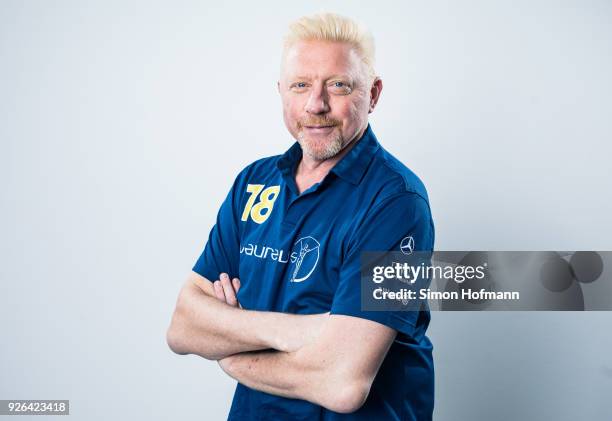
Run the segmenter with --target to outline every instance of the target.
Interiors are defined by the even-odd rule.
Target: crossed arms
[[[224,371],[239,382],[251,388],[283,397],[307,400],[336,412],[347,413],[357,411],[365,401],[377,372],[397,333],[394,329],[372,321],[351,316],[322,314],[300,315],[275,312],[245,310],[239,307],[235,294],[239,287],[238,279],[231,281],[224,273],[219,281],[214,283],[192,271],[180,292],[167,336],[168,346],[178,354],[194,354],[210,360],[217,360]]]

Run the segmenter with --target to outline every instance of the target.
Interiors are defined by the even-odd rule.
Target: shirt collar
[[[380,146],[369,124],[368,125],[362,136],[351,149],[331,170],[336,175],[355,185],[359,184],[366,170],[374,155]],[[302,149],[297,141],[278,159],[277,166],[285,178],[293,178],[295,168],[302,156]]]

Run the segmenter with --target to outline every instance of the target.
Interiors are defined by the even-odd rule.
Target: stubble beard
[[[315,160],[322,161],[329,159],[337,155],[342,149],[344,144],[341,133],[332,133],[333,137],[331,139],[319,140],[308,139],[304,132],[300,131],[298,134],[297,139],[302,149],[303,153]]]

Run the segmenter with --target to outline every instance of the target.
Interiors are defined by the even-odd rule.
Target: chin
[[[335,136],[330,139],[323,140],[307,138],[301,133],[298,137],[298,142],[302,148],[303,153],[318,161],[329,159],[337,155],[342,149],[343,144],[341,136]]]

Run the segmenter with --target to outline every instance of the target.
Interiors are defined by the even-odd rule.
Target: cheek
[[[293,119],[299,118],[300,114],[301,106],[298,100],[294,99],[290,100],[288,100],[284,102],[284,111],[287,117]]]
[[[355,101],[350,101],[346,106],[343,115],[345,119],[349,120],[348,123],[350,125],[359,125],[363,118],[364,112],[367,108],[364,108],[363,101],[359,100]]]
[[[289,122],[295,120],[295,113],[290,103],[284,103],[283,106],[283,114],[285,121]]]
[[[283,117],[285,125],[289,131],[294,137],[297,136],[298,130],[298,121],[302,120],[302,115],[300,112],[299,106],[297,106],[295,101],[285,101],[283,104]]]
[[[357,99],[355,106],[359,113],[368,113],[370,105],[370,95],[362,92],[360,96]]]

